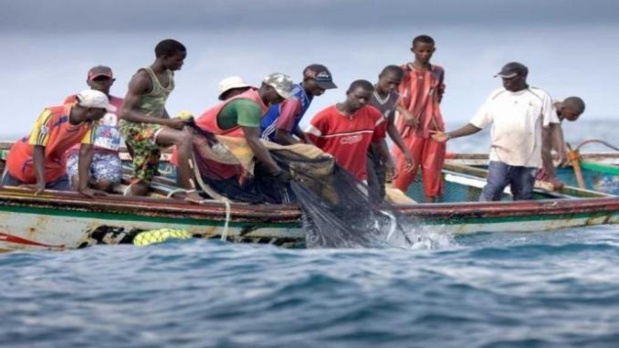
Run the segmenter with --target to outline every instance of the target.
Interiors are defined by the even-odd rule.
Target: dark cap
[[[89,81],[94,79],[97,77],[101,76],[105,76],[111,78],[113,78],[113,74],[111,68],[106,66],[99,65],[99,66],[92,67],[88,72],[88,76],[87,77]]]
[[[505,78],[509,79],[518,76],[527,76],[528,72],[528,68],[524,65],[520,63],[516,62],[510,62],[503,66],[500,72],[499,72],[493,77],[498,77]]]
[[[332,79],[332,75],[328,69],[324,65],[316,64],[312,64],[305,68],[303,72],[304,79],[307,78],[311,78],[315,80],[318,86],[324,89],[333,89],[338,87],[333,83]]]

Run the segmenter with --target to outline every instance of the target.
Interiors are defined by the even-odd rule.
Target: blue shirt
[[[277,122],[281,114],[281,104],[274,104],[269,109],[266,115],[262,118],[261,125],[261,138],[265,140],[276,141],[275,137],[277,128]],[[290,98],[294,98],[300,101],[301,105],[300,111],[295,116],[294,124],[292,128],[293,133],[298,127],[303,116],[309,107],[314,97],[310,96],[306,93],[301,84],[295,84],[293,91],[293,96]]]

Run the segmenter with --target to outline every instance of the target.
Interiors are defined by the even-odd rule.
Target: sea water
[[[603,226],[562,230],[554,232],[490,233],[451,237],[438,227],[416,231],[418,242],[413,249],[286,249],[263,245],[237,245],[219,241],[192,239],[142,247],[124,246],[104,246],[60,252],[15,252],[0,254],[0,345],[12,347],[432,347],[619,347],[619,227]],[[607,135],[589,132],[582,136],[613,139]],[[482,141],[469,150],[482,152],[487,144]],[[457,148],[467,150],[475,142],[463,142]]]
[[[192,239],[145,247],[105,246],[62,252],[13,252],[0,255],[0,344],[12,347],[520,347],[616,347],[619,339],[619,230],[603,226],[546,233],[485,234],[457,237],[417,250],[388,249],[292,250],[262,245],[236,245],[218,241]]]

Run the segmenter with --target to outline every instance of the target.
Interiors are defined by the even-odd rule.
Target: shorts
[[[156,124],[149,124],[128,122],[121,119],[120,126],[120,130],[125,140],[126,144],[133,149],[133,172],[132,183],[141,182],[148,184],[152,181],[153,177],[158,174],[158,169],[161,152],[164,147],[157,145],[156,139],[163,126]]]
[[[119,155],[114,153],[98,153],[94,152],[90,168],[90,177],[96,181],[107,180],[116,183],[120,183],[122,176],[122,164]],[[67,157],[67,173],[70,178],[78,175],[78,167],[79,153],[73,153]]]

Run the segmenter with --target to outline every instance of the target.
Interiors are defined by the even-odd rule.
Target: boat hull
[[[227,207],[223,203],[213,202],[198,206],[171,199],[130,199],[111,197],[91,200],[74,193],[47,193],[34,198],[29,190],[0,188],[0,250],[43,249],[57,250],[78,248],[100,244],[122,244],[126,235],[142,231],[165,228],[184,229],[197,237],[210,238],[224,238],[232,242],[263,243],[293,247],[302,246],[304,242],[300,211],[294,206],[232,204]],[[420,204],[395,206],[406,229],[411,231],[421,229],[456,235],[486,232],[528,232],[549,231],[565,228],[619,223],[619,197],[586,199],[565,199],[519,202]]]

